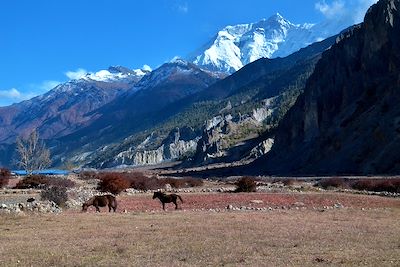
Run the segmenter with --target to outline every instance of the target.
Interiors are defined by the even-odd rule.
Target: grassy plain
[[[341,266],[400,266],[400,207],[368,209],[351,208],[324,210],[296,210],[256,211],[226,211],[222,212],[196,211],[137,212],[119,213],[80,213],[76,211],[68,211],[58,215],[51,214],[41,215],[0,215],[0,266],[7,266],[324,266],[328,265]]]

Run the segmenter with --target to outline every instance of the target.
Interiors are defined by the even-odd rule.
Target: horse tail
[[[177,195],[177,196],[180,200],[183,204],[183,201],[180,195]]]

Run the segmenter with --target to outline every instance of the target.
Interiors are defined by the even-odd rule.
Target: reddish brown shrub
[[[20,181],[19,181],[15,187],[15,188],[20,189],[39,188],[45,187],[45,186],[49,184],[49,178],[43,175],[31,175],[24,178]]]
[[[185,184],[189,187],[199,187],[203,185],[204,183],[203,179],[189,178],[184,178]]]
[[[174,188],[179,188],[199,186],[203,185],[203,179],[187,178],[177,179],[173,178],[169,178],[159,179],[153,176],[149,177],[145,176],[142,172],[131,172],[129,173],[103,173],[98,175],[98,178],[102,181],[104,180],[104,177],[112,177],[124,180],[129,184],[126,188],[122,189],[123,190],[130,187],[139,190],[156,190],[165,187],[166,184],[170,184]],[[101,181],[101,185],[104,183]]]
[[[290,178],[285,178],[287,179],[282,179],[282,181],[283,185],[288,186],[292,186],[294,184],[295,180]]]
[[[172,188],[181,188],[185,187],[185,183],[184,179],[167,178],[163,179],[161,179],[161,180],[164,185],[166,184],[170,184]]]
[[[155,190],[160,188],[164,186],[163,185],[160,180],[155,177],[148,177],[143,174],[144,173],[138,172],[132,172],[130,173],[125,173],[124,176],[126,180],[130,182],[130,187],[139,190]]]
[[[383,192],[400,193],[400,178],[394,178],[392,179],[359,179],[354,181],[351,186],[354,189],[358,190],[362,190],[378,192]]]
[[[9,180],[11,175],[11,173],[8,169],[4,168],[0,168],[0,188],[4,187],[4,186],[8,185]]]
[[[294,184],[295,180],[296,179],[288,178],[270,178],[266,180],[269,181],[272,183],[281,183],[286,186],[289,186]]]
[[[318,186],[325,189],[334,188],[347,188],[349,187],[348,180],[344,178],[334,177],[330,178],[326,178],[319,180],[316,186]]]
[[[373,191],[372,189],[374,185],[373,181],[370,179],[359,179],[357,180],[353,180],[351,184],[351,188],[356,190],[360,190]]]
[[[83,180],[87,180],[96,179],[97,177],[97,173],[93,171],[84,171],[80,173],[79,172],[78,178],[79,176],[79,179]]]
[[[139,190],[155,190],[160,188],[164,186],[163,185],[160,180],[155,177],[141,177],[132,181],[131,186],[133,188]]]
[[[49,177],[48,180],[47,185],[50,186],[61,187],[68,188],[75,187],[76,183],[73,181],[69,179],[56,177]]]
[[[64,178],[55,177],[42,175],[31,175],[24,178],[20,181],[19,181],[15,187],[15,188],[19,189],[38,188],[51,187],[51,186],[68,188],[73,187],[76,185],[74,181]]]
[[[161,184],[164,186],[166,185],[164,184],[170,184],[172,188],[182,188],[195,187],[202,186],[204,183],[202,179],[199,179],[187,177],[188,178],[183,178],[179,179],[175,178],[168,178],[160,179]]]
[[[130,187],[130,185],[129,181],[125,178],[123,174],[114,172],[112,173],[103,173],[98,176],[100,180],[100,182],[98,185],[98,190],[105,192],[109,192],[113,194],[118,194],[124,190]]]
[[[237,192],[256,192],[256,184],[255,180],[251,177],[242,177],[242,178],[238,180],[235,184],[237,187],[238,188],[234,191]]]

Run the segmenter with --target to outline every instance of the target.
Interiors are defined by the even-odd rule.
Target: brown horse
[[[165,203],[169,203],[173,202],[175,205],[175,209],[178,209],[177,201],[178,197],[183,204],[183,201],[181,197],[179,195],[175,194],[168,194],[170,195],[160,192],[154,192],[153,197],[153,199],[157,198],[161,201],[163,208],[164,211],[165,209]]]
[[[112,195],[108,194],[110,195],[101,195],[95,196],[91,198],[87,201],[83,203],[82,207],[82,211],[85,212],[86,212],[89,206],[93,205],[96,209],[97,212],[101,212],[100,211],[99,207],[103,207],[107,206],[109,207],[109,211],[110,213],[112,208],[115,213],[117,207],[117,203],[116,198]]]

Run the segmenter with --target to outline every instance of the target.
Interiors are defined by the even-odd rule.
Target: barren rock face
[[[307,173],[311,174],[338,173],[368,174],[373,173],[394,173],[400,171],[400,156],[396,151],[400,151],[400,90],[400,0],[381,0],[367,11],[364,23],[354,27],[348,32],[339,37],[337,43],[329,50],[324,53],[313,74],[308,81],[304,92],[280,124],[272,151],[264,162],[264,171],[271,172]]]
[[[167,137],[160,141],[158,136],[154,134],[149,135],[142,143],[137,146],[131,146],[127,149],[119,153],[106,162],[102,162],[101,166],[133,165],[149,165],[158,164],[166,161],[175,160],[186,155],[188,153],[192,153],[196,150],[198,138],[196,131],[189,127],[185,127],[181,128],[177,128],[171,131]]]

